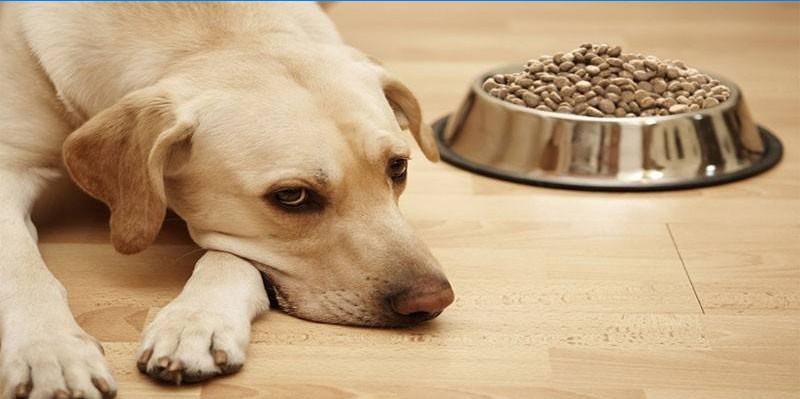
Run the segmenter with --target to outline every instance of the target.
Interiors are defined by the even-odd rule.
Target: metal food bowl
[[[509,103],[493,97],[484,91],[481,86],[484,80],[496,74],[518,72],[522,67],[515,65],[490,71],[478,77],[457,112],[434,123],[434,128],[442,157],[445,161],[472,172],[515,182],[548,187],[608,191],[639,191],[681,189],[706,186],[738,180],[763,172],[778,163],[782,154],[782,146],[776,137],[753,121],[738,87],[729,80],[709,74],[732,90],[728,100],[711,108],[671,116],[602,118],[542,111]]]

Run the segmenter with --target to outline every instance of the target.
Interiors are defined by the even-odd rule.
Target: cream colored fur
[[[186,220],[193,239],[207,251],[180,296],[162,310],[144,332],[140,354],[140,369],[154,377],[174,382],[198,380],[237,370],[244,362],[251,320],[269,306],[260,272],[266,273],[276,288],[279,305],[288,312],[311,320],[360,325],[402,325],[415,321],[387,312],[385,298],[415,279],[433,275],[445,282],[437,263],[400,215],[396,202],[405,185],[386,177],[388,163],[411,154],[400,127],[409,128],[428,159],[439,158],[418,104],[407,88],[362,54],[343,44],[333,26],[317,5],[309,3],[10,3],[0,6],[0,202],[0,370],[1,397],[55,398],[71,394],[88,398],[113,397],[117,389],[98,344],[77,325],[69,311],[63,286],[49,273],[38,251],[36,229],[30,219],[30,211],[44,189],[68,173],[84,190],[110,206],[112,243],[120,252],[135,253],[147,247],[157,235],[167,207]],[[298,186],[314,190],[325,198],[323,211],[289,213],[271,201],[276,190]]]

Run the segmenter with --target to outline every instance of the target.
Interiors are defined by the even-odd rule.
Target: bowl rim
[[[496,98],[483,89],[483,81],[496,74],[520,72],[520,64],[524,67],[524,63],[507,64],[489,69],[478,75],[471,85],[471,91],[486,100],[509,108],[514,111],[529,113],[544,118],[565,120],[577,122],[610,123],[617,123],[637,125],[650,125],[669,120],[684,119],[689,117],[696,119],[701,119],[706,116],[717,114],[719,110],[728,109],[735,106],[739,101],[741,94],[739,87],[729,79],[716,73],[698,69],[698,71],[715,79],[728,87],[731,91],[731,96],[725,101],[715,106],[710,108],[670,115],[657,116],[613,117],[599,117],[587,116],[570,113],[560,113],[553,111],[544,111],[515,104]]]

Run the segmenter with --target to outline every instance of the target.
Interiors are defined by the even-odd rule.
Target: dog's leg
[[[246,349],[249,342],[251,320],[267,310],[269,304],[260,272],[248,262],[228,253],[209,251],[197,263],[193,273],[180,295],[158,313],[155,319],[145,330],[138,356],[138,366],[140,370],[157,379],[175,383],[199,381],[223,374],[235,373],[244,363]]]
[[[64,288],[47,269],[37,248],[35,228],[30,220],[30,209],[47,179],[57,173],[53,170],[14,172],[0,170],[0,272],[0,379],[2,383],[2,398],[23,398],[40,399],[80,397],[87,398],[110,398],[115,396],[116,386],[104,359],[101,346],[78,326],[70,312]]]
[[[55,91],[20,32],[19,20],[14,13],[18,6],[5,3],[0,12],[0,397],[42,399],[77,397],[89,399],[110,398],[115,396],[116,386],[98,343],[78,326],[70,312],[64,288],[47,269],[38,249],[36,230],[30,219],[31,208],[47,183],[60,174],[61,143],[71,130],[59,105]]]

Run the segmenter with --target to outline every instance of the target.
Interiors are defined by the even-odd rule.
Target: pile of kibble
[[[483,84],[483,89],[493,96],[508,102],[538,110],[598,117],[633,117],[678,114],[713,107],[730,98],[730,89],[711,77],[687,66],[680,60],[661,60],[653,56],[623,53],[620,46],[585,44],[570,52],[544,56],[528,61],[523,71],[509,74],[499,74],[489,78]]]

